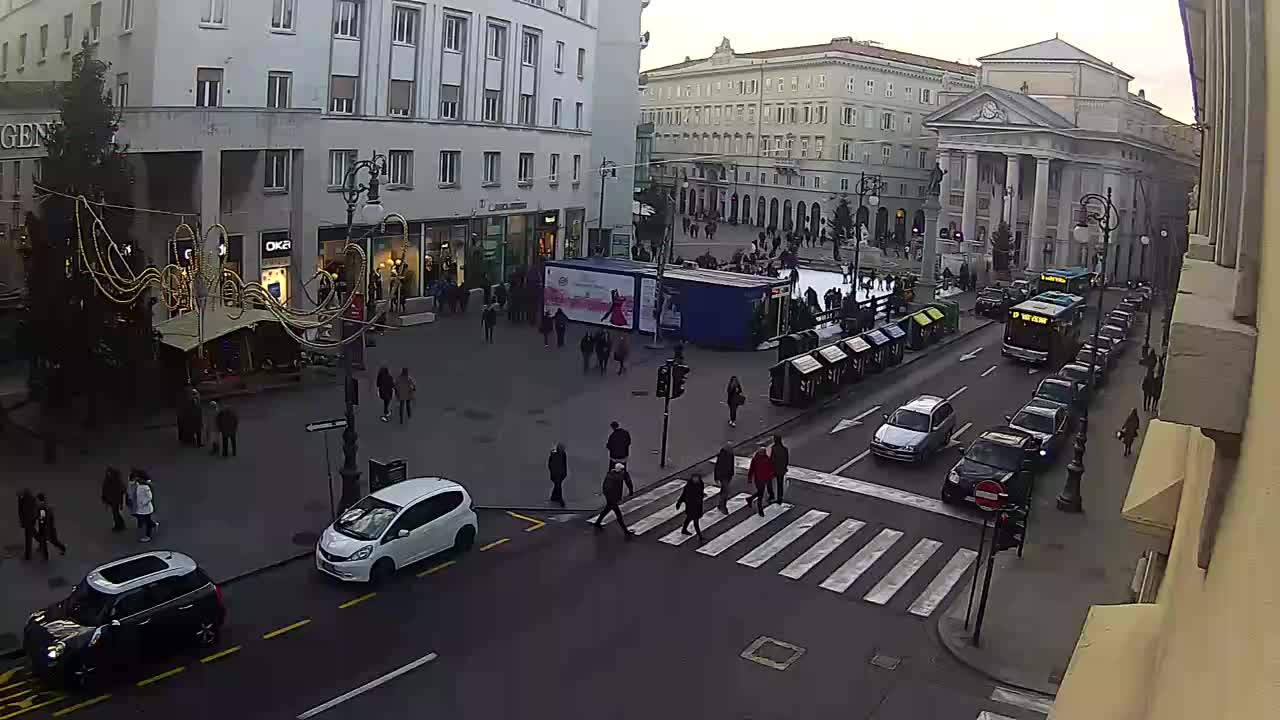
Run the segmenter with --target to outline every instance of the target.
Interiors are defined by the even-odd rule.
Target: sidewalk
[[[964,623],[969,590],[960,593],[938,621],[939,639],[956,658],[997,682],[1051,695],[1056,693],[1091,605],[1130,603],[1129,589],[1140,554],[1155,543],[1121,518],[1121,510],[1151,414],[1142,412],[1141,382],[1145,369],[1137,364],[1141,352],[1143,328],[1139,325],[1091,410],[1082,489],[1085,514],[1070,514],[1056,510],[1056,497],[1063,487],[1073,446],[1069,442],[1055,471],[1039,478],[1022,559],[1012,550],[997,554],[980,647],[974,647]],[[1141,419],[1140,433],[1131,456],[1126,458],[1115,435],[1131,409],[1137,408]]]
[[[719,223],[713,240],[708,241],[702,233],[696,238],[685,235],[677,226],[674,239],[674,256],[691,261],[708,251],[719,260],[728,262],[737,250],[747,250],[752,242],[757,241],[762,229],[754,226]],[[891,253],[884,255],[877,249],[867,252],[865,246],[860,258],[860,265],[890,272],[919,271],[920,263],[904,258],[895,258]],[[802,246],[798,254],[800,260],[821,265],[829,265],[834,270],[838,267],[833,259],[831,243],[812,247]],[[852,245],[841,247],[842,264],[846,265],[854,259]],[[679,225],[679,216],[676,221]]]
[[[367,474],[368,459],[405,459],[410,475],[443,475],[467,484],[478,505],[547,508],[546,456],[556,441],[567,444],[570,474],[563,488],[570,508],[594,508],[606,462],[604,445],[612,419],[620,422],[633,436],[630,469],[638,489],[711,456],[723,442],[740,443],[801,414],[799,409],[777,407],[768,402],[768,368],[776,362],[776,352],[726,353],[687,347],[686,360],[692,369],[685,396],[672,403],[667,467],[658,467],[663,404],[653,396],[657,364],[669,353],[645,349],[644,337],[632,336],[630,370],[626,375],[582,373],[577,344],[585,328],[571,325],[564,349],[544,348],[536,331],[500,321],[493,345],[484,346],[478,313],[473,307],[470,314],[385,334],[370,352],[369,367],[411,368],[418,386],[415,415],[406,426],[378,421],[381,408],[372,385],[373,369],[361,375],[361,404],[357,410],[360,471]],[[147,548],[172,548],[191,554],[220,582],[308,552],[330,516],[324,436],[304,433],[304,424],[343,416],[342,390],[336,379],[332,384],[236,400],[230,404],[240,413],[239,457],[223,460],[200,450],[178,446],[173,427],[117,433],[60,454],[57,465],[43,465],[37,453],[7,454],[0,490],[10,503],[4,544],[0,545],[0,653],[18,644],[16,633],[30,610],[59,598],[87,571],[106,560]],[[146,468],[154,479],[159,530],[156,544],[139,546],[132,531],[111,534],[109,514],[98,498],[105,466]],[[45,493],[57,513],[59,532],[70,553],[46,563],[22,561],[21,535],[12,519],[12,497],[22,487]],[[723,391],[730,375],[739,375],[748,396],[735,428],[728,428]],[[340,494],[341,437],[335,432],[327,440],[335,496]],[[965,314],[961,331],[977,328],[984,321]]]

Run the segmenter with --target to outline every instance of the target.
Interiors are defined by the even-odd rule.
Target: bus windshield
[[[1047,322],[1042,324],[1025,319],[1011,317],[1007,322],[1006,329],[1005,342],[1017,347],[1044,352],[1048,352],[1051,348],[1054,330],[1051,324]]]

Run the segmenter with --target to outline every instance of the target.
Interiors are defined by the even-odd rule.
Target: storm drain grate
[[[897,669],[902,662],[901,658],[882,654],[876,654],[870,660],[871,665],[892,671]]]
[[[741,653],[741,657],[748,660],[776,670],[786,670],[800,658],[805,652],[804,648],[765,636],[761,636],[750,645]]]

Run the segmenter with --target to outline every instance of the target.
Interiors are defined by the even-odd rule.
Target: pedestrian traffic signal
[[[678,398],[684,395],[686,379],[689,372],[689,366],[682,364],[673,364],[671,372],[671,398]]]
[[[997,515],[995,523],[995,529],[993,539],[994,551],[998,552],[1019,547],[1022,543],[1025,535],[1027,514],[1025,510],[1015,507],[1011,507]]]
[[[665,363],[658,368],[656,394],[658,398],[667,398],[669,394],[671,385],[671,365]]]

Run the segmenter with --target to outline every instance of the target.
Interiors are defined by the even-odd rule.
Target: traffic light
[[[998,552],[1019,547],[1025,535],[1027,514],[1025,510],[1015,507],[1011,507],[1000,513],[996,519],[993,539],[994,551]]]
[[[687,365],[681,364],[675,364],[672,366],[671,387],[671,398],[679,398],[684,394],[686,380],[690,369]]]
[[[671,365],[665,363],[659,366],[658,370],[656,392],[656,396],[660,398],[664,398],[668,397],[671,385]]]

